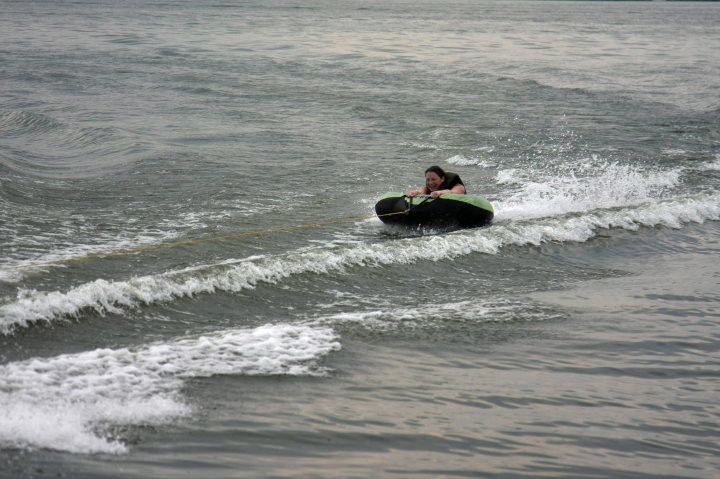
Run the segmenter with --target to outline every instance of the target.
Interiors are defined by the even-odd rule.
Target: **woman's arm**
[[[431,193],[431,196],[435,198],[441,196],[441,195],[450,193],[457,194],[465,194],[466,191],[463,184],[457,184],[450,189],[442,190],[438,190]]]
[[[405,193],[406,196],[411,197],[415,196],[419,194],[427,194],[426,191],[426,187],[424,186],[416,190],[411,190]]]

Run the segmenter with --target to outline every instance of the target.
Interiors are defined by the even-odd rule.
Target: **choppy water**
[[[2,1],[0,34],[0,477],[420,477],[715,478],[720,470],[719,369],[720,243],[720,4],[704,2],[318,2],[164,2]],[[492,227],[447,233],[391,230],[370,215],[380,194],[417,187],[430,163],[460,173],[470,191],[488,197],[497,212]],[[328,224],[67,262],[59,259],[322,222]]]

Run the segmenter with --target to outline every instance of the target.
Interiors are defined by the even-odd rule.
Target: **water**
[[[720,177],[720,4],[683,2],[318,2],[127,2],[3,1],[0,28],[0,477],[421,477],[714,478],[720,466],[718,403]],[[416,188],[431,163],[459,173],[470,191],[488,197],[497,215],[491,227],[453,232],[392,230],[372,216],[374,201],[385,192]],[[156,249],[143,248],[228,235],[233,237]],[[323,222],[328,224],[241,236],[237,234]],[[133,253],[54,262],[129,248]]]

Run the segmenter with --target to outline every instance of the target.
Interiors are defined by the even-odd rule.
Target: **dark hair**
[[[425,174],[429,173],[427,172],[432,172],[436,174],[441,178],[445,178],[446,174],[444,170],[439,166],[434,165],[432,166],[431,166],[425,170]]]

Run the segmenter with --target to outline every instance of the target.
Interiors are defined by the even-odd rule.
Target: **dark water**
[[[0,478],[29,477],[289,477],[715,478],[720,470],[720,332],[720,240],[720,4],[709,2],[318,2],[127,2],[1,1],[0,20]],[[492,227],[449,232],[391,230],[370,215],[380,194],[420,186],[423,170],[433,163],[460,174],[471,192],[487,196],[497,211]],[[127,249],[133,253],[58,262],[53,261]],[[173,248],[141,249],[178,242]]]

